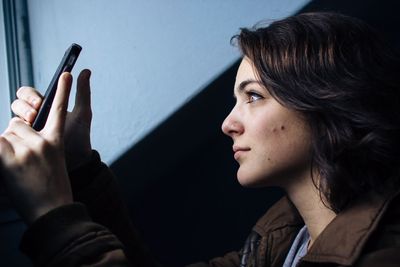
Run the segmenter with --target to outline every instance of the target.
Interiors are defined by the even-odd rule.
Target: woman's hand
[[[72,77],[69,73],[65,73],[59,78],[58,87],[45,127],[39,132],[34,131],[29,124],[20,118],[13,118],[5,132],[0,136],[0,158],[2,170],[2,178],[9,196],[23,219],[28,223],[35,221],[38,217],[59,206],[72,203],[72,194],[67,172],[64,153],[64,129],[66,121],[69,94],[71,89]]]
[[[89,70],[83,70],[78,77],[75,105],[72,111],[67,113],[64,136],[67,166],[68,170],[70,171],[83,164],[90,159],[92,151],[90,139],[90,131],[92,115],[90,96],[90,81],[89,81],[91,73]],[[29,124],[32,124],[40,107],[43,98],[34,88],[28,87],[21,87],[17,93],[17,100],[14,101],[11,106],[13,112],[22,119]]]

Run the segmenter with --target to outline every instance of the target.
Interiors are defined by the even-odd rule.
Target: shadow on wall
[[[118,178],[135,224],[139,229],[155,256],[168,266],[176,266],[221,255],[230,250],[240,248],[255,221],[274,202],[282,195],[277,189],[242,189],[236,180],[237,165],[233,159],[231,149],[232,141],[221,133],[220,126],[223,120],[233,106],[232,91],[238,63],[237,62],[224,73],[140,142],[123,155],[111,166]],[[398,32],[399,18],[396,14],[398,4],[394,1],[346,1],[330,0],[328,1],[314,1],[305,6],[300,12],[319,11],[334,11],[358,17],[368,22],[382,32],[398,48],[400,39]]]

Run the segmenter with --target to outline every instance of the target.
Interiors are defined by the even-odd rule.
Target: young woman
[[[400,133],[400,87],[398,58],[365,23],[349,17],[330,13],[307,13],[276,21],[268,26],[242,30],[234,39],[244,55],[237,74],[234,90],[236,104],[222,126],[223,132],[232,138],[234,156],[240,166],[236,177],[243,186],[280,186],[288,194],[273,206],[256,224],[241,250],[210,261],[191,265],[196,267],[211,266],[398,266],[400,259],[400,207],[399,203]],[[14,118],[0,139],[1,158],[5,171],[4,180],[18,210],[29,225],[21,244],[22,250],[39,266],[81,266],[85,265],[108,266],[158,266],[140,244],[115,189],[112,175],[101,161],[97,152],[91,150],[89,135],[91,117],[89,89],[90,72],[85,70],[78,79],[77,101],[73,113],[65,114],[71,82],[70,74],[64,74],[59,81],[59,89],[45,128],[39,133],[29,127],[41,102],[41,96],[32,88],[21,88],[11,109],[21,118]]]

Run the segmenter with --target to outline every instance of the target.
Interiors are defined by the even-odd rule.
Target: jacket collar
[[[378,225],[381,219],[391,202],[400,192],[382,195],[372,194],[367,198],[355,203],[351,206],[337,215],[328,225],[316,240],[302,261],[315,262],[329,262],[344,265],[352,265],[359,257],[367,241]],[[268,211],[257,223],[253,229],[262,236],[265,236],[272,231],[285,227],[289,227],[298,226],[304,224],[301,217],[291,201],[286,197],[284,197],[268,210]],[[282,248],[287,250],[290,248]]]
[[[355,203],[351,206],[337,215],[318,237],[302,261],[317,262],[331,262],[343,265],[352,265],[358,259],[370,236],[376,229],[391,202],[399,192],[387,194],[371,194],[366,198]]]
[[[268,210],[258,221],[254,227],[253,230],[262,236],[266,236],[270,232],[286,227],[298,226],[305,225],[300,215],[295,207],[291,201],[286,197],[283,197],[271,207]]]

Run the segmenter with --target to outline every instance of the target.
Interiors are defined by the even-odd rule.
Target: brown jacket
[[[160,266],[142,245],[130,222],[125,208],[118,195],[118,191],[113,176],[107,166],[101,163],[99,155],[95,152],[91,163],[70,174],[75,200],[80,202],[58,208],[41,217],[27,230],[21,242],[21,250],[31,258],[35,266],[136,266],[147,267]],[[400,195],[393,194],[384,196],[375,195],[357,203],[338,215],[326,228],[316,240],[298,266],[358,266],[362,267],[383,266],[400,266]],[[247,266],[270,267],[281,267],[293,241],[303,222],[292,203],[285,196],[273,206],[254,226],[250,244],[250,251],[243,249],[237,252],[232,252],[208,262],[193,264],[189,267],[240,267],[243,254],[247,255]]]

